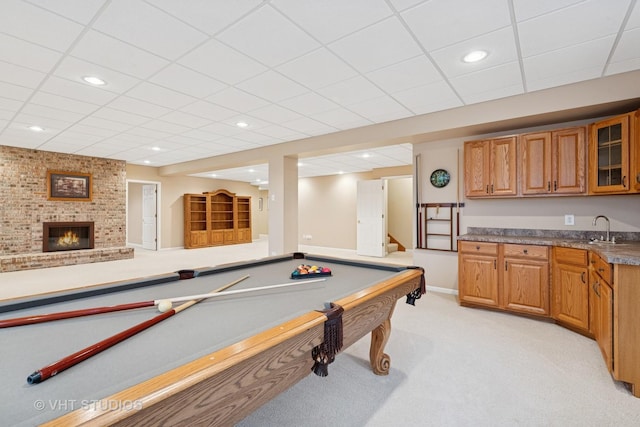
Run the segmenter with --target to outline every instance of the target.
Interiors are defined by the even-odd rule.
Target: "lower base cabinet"
[[[551,316],[559,323],[570,328],[586,334],[591,335],[589,313],[590,309],[589,302],[589,285],[588,252],[582,249],[559,247],[554,247],[552,259],[553,270],[552,277],[552,293]]]

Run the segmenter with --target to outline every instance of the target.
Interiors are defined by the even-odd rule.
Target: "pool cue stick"
[[[192,306],[201,300],[192,300],[183,304],[176,308],[160,314],[150,319],[92,345],[60,360],[38,370],[28,376],[27,381],[30,384],[37,384],[103,351],[160,322]],[[222,291],[250,277],[246,275],[211,292]]]
[[[155,300],[156,305],[163,301],[178,302],[195,299],[203,300],[204,299],[245,293],[264,290],[296,286],[316,282],[325,281],[327,278],[319,278],[317,279],[303,280],[291,283],[287,283],[250,288],[234,290],[222,292],[202,294]]]
[[[98,307],[61,312],[29,316],[0,320],[0,328],[6,328],[27,325],[71,318],[87,316],[112,312],[156,306],[162,301],[178,302],[198,298],[209,298],[214,296],[227,295],[229,294],[220,289],[214,293],[162,299],[129,303],[111,306]],[[271,287],[253,288],[236,291],[227,291],[234,293],[241,293],[274,287],[279,287],[282,285],[271,285]],[[325,279],[315,279],[313,280],[308,280],[286,285],[294,285],[314,282]]]

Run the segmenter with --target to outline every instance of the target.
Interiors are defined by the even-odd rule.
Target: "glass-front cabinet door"
[[[596,193],[617,192],[629,190],[629,126],[630,118],[628,114],[592,124],[590,158],[590,191]]]

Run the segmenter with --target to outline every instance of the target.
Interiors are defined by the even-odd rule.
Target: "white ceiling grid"
[[[134,164],[165,165],[246,150],[477,103],[640,69],[640,7],[637,0],[259,0],[3,0],[0,6],[0,144],[124,160]],[[357,152],[302,159],[301,177],[411,164],[411,146],[406,144]],[[258,173],[242,169],[217,172],[220,177],[247,181]],[[472,49],[488,50],[487,60],[473,64],[462,63],[462,56]],[[102,87],[89,86],[82,78],[91,74],[108,82]],[[32,124],[45,128],[41,133],[28,130]],[[240,120],[250,124],[243,130],[234,125]],[[255,167],[264,175],[264,164]]]

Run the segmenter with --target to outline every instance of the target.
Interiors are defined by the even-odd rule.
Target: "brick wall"
[[[0,256],[10,256],[18,254],[38,253],[42,252],[43,222],[93,221],[95,225],[95,249],[124,247],[126,243],[126,165],[124,161],[57,153],[4,146],[0,146]],[[93,200],[89,202],[75,201],[47,201],[47,170],[92,173]]]

